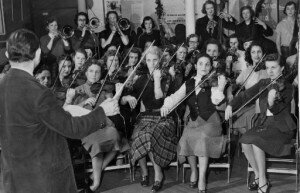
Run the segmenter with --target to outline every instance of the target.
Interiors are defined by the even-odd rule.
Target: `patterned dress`
[[[143,93],[141,97],[142,102],[145,106],[146,111],[140,114],[134,129],[132,137],[131,152],[132,158],[132,162],[134,165],[136,161],[146,156],[150,152],[152,152],[155,163],[162,167],[166,167],[175,158],[176,154],[177,140],[175,123],[171,116],[164,118],[160,118],[160,109],[163,104],[164,98],[155,99],[154,90],[154,81],[150,80]],[[141,92],[146,84],[150,74],[146,74],[141,76],[135,83],[133,86],[133,90],[132,94],[134,97],[138,98]],[[168,86],[168,80],[162,78],[162,90],[167,94]]]

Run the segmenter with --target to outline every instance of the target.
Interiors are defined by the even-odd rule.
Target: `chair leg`
[[[177,159],[176,173],[176,181],[179,181],[179,177],[180,167],[179,162]]]
[[[185,183],[185,168],[183,163],[182,168],[182,172],[183,170],[182,177],[182,183]]]

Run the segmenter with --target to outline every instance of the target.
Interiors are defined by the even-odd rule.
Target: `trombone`
[[[71,38],[74,34],[74,30],[70,25],[66,25],[62,27],[62,29],[57,31],[57,33],[62,39],[66,39]]]

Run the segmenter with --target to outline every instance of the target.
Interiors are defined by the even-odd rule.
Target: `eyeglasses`
[[[198,44],[198,42],[196,41],[189,41],[189,43]]]

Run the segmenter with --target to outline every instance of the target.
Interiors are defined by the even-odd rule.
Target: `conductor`
[[[65,137],[77,139],[80,139],[99,129],[104,128],[106,124],[106,116],[112,116],[119,112],[118,101],[111,99],[106,100],[94,110],[88,114],[80,117],[73,117],[58,104],[55,97],[49,89],[39,83],[33,76],[33,71],[40,61],[41,51],[38,38],[33,32],[23,29],[19,29],[11,34],[7,42],[7,55],[11,68],[9,72],[0,82],[0,140],[2,148],[2,172],[4,192],[9,193],[73,193],[77,192],[70,155]]]

